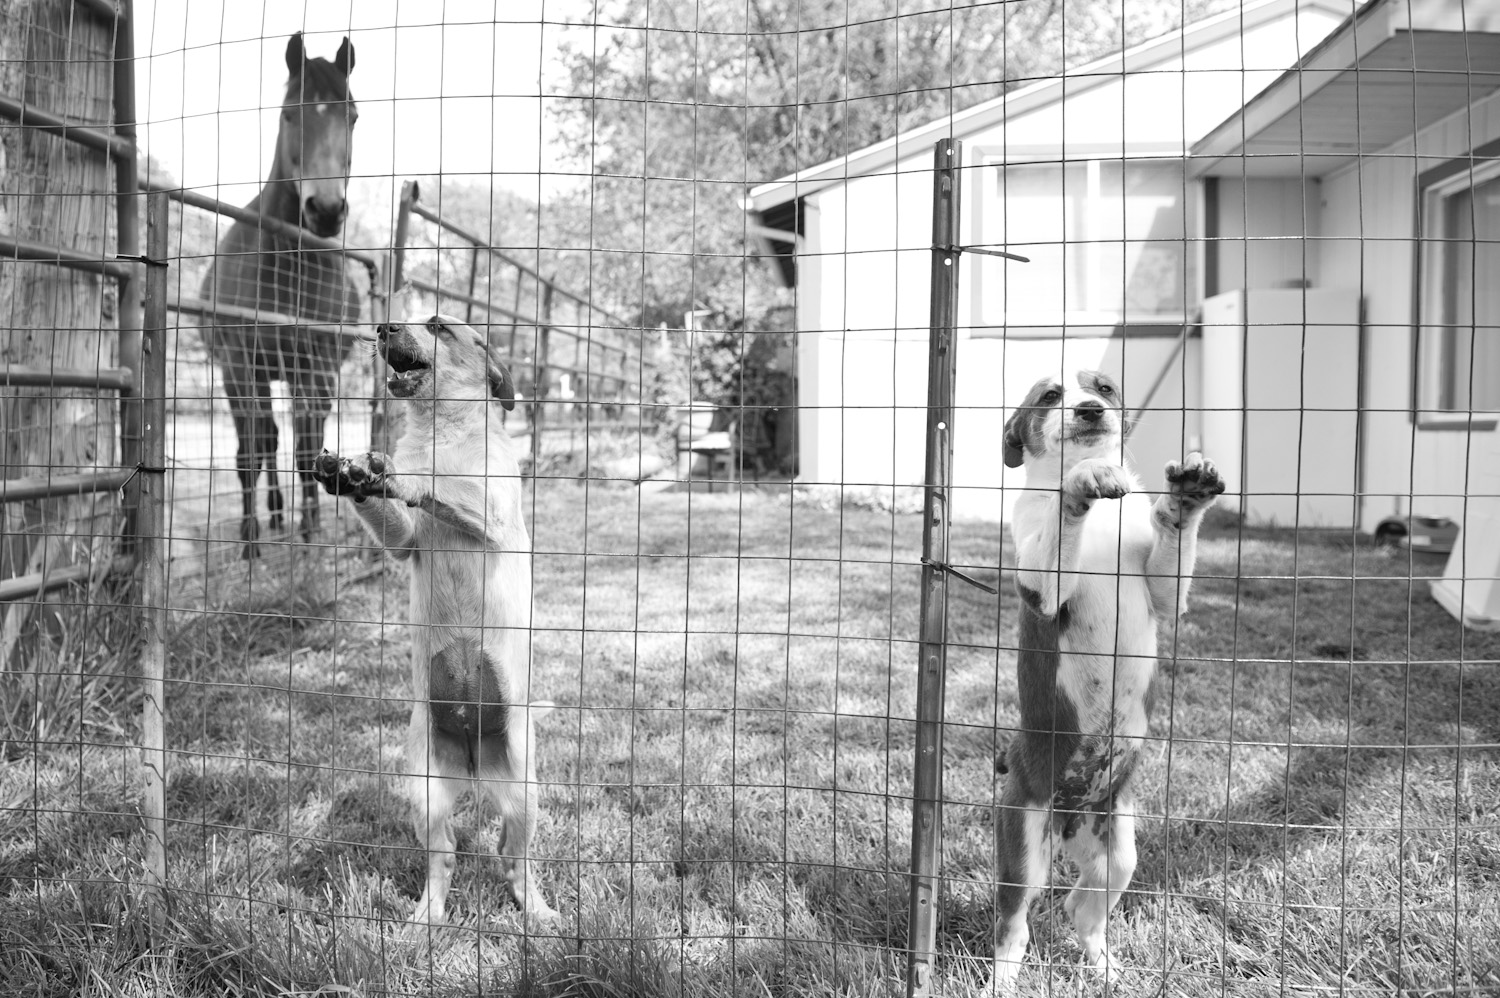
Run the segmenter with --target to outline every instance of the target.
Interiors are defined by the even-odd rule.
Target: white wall
[[[923,476],[932,198],[932,147],[905,149],[899,164],[879,175],[855,178],[812,194],[798,264],[798,352],[800,423],[800,481],[919,486]],[[1340,19],[1323,11],[1302,11],[1295,17],[1230,35],[1186,55],[1175,53],[1149,65],[1127,66],[1139,75],[1069,80],[1068,97],[964,138],[966,167],[995,163],[997,158],[1119,157],[1182,152],[1325,36]],[[1100,326],[1069,328],[1056,316],[1057,337],[1046,339],[968,339],[967,331],[996,318],[977,315],[974,292],[1005,263],[971,255],[962,261],[961,331],[954,469],[963,491],[956,501],[956,514],[995,516],[1002,510],[999,438],[1008,399],[1012,405],[1041,374],[1059,369],[1063,359],[1125,376],[1126,399],[1139,399],[1162,368],[1172,341],[1100,338]],[[1159,477],[1159,465],[1198,435],[1197,415],[1168,412],[1154,414],[1137,432],[1131,446],[1148,481]],[[1181,409],[1184,379],[1189,383],[1187,407],[1197,406],[1197,345],[1170,370],[1157,404]],[[982,243],[974,222],[983,212],[977,197],[985,184],[966,182],[961,240]],[[1025,280],[1024,271],[1008,272],[1011,280]],[[1193,75],[1171,72],[1186,65]]]
[[[1369,531],[1384,516],[1409,512],[1463,519],[1466,473],[1462,452],[1467,443],[1464,431],[1418,429],[1411,418],[1411,396],[1416,228],[1414,192],[1418,174],[1500,136],[1500,95],[1492,96],[1396,145],[1325,178],[1322,184],[1322,240],[1315,246],[1324,283],[1358,289],[1365,302],[1363,469],[1365,495],[1360,526]]]
[[[1250,522],[1305,527],[1349,527],[1355,523],[1358,404],[1359,297],[1353,289],[1268,289],[1228,292],[1205,300],[1203,335],[1203,451],[1218,463],[1226,483],[1225,506],[1242,510]]]
[[[901,171],[855,180],[808,197],[807,237],[799,257],[798,306],[799,406],[803,408],[799,480],[804,482],[915,485],[922,478],[925,423],[927,333],[929,312],[932,172],[930,150],[925,157],[905,162]]]
[[[1211,294],[1237,289],[1291,287],[1305,281],[1310,286],[1320,285],[1320,253],[1305,237],[1317,238],[1320,234],[1321,184],[1316,178],[1305,181],[1300,178],[1249,178],[1217,177],[1218,199],[1217,234],[1213,250],[1217,254],[1216,287],[1209,289]]]

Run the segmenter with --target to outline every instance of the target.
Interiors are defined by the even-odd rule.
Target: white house
[[[1384,516],[1412,513],[1472,521],[1500,404],[1500,209],[1500,0],[1371,0],[1291,69],[1193,146],[1190,174],[1204,185],[1207,214],[1203,381],[1205,394],[1249,407],[1247,418],[1228,411],[1206,415],[1205,436],[1230,441],[1245,429],[1242,468],[1252,514],[1371,528]],[[1299,432],[1303,440],[1337,439],[1339,454],[1314,456],[1286,444]],[[1244,359],[1253,396],[1240,398],[1236,368]],[[1285,494],[1300,481],[1304,498],[1300,509]],[[1301,400],[1306,411],[1265,411]]]
[[[1356,524],[1369,531],[1384,516],[1443,515],[1463,524],[1461,540],[1432,593],[1456,616],[1478,626],[1500,626],[1500,217],[1500,0],[1371,0],[1281,78],[1196,144],[1191,167],[1215,209],[1205,220],[1205,234],[1226,250],[1206,285],[1203,391],[1245,406],[1245,411],[1205,414],[1206,438],[1243,436],[1238,469],[1252,514]],[[1288,483],[1306,485],[1300,505],[1288,500]],[[1312,440],[1321,454],[1287,445],[1292,439]],[[1352,336],[1342,323],[1351,307],[1358,319]],[[1237,395],[1241,365],[1252,397]],[[1300,397],[1302,411],[1272,411]],[[1322,440],[1338,440],[1339,454],[1331,454]],[[1290,282],[1306,290],[1269,290]],[[1336,483],[1344,495],[1325,494]]]
[[[1350,13],[1352,0],[1248,0],[1236,9],[846,155],[752,190],[746,206],[755,227],[796,289],[800,481],[911,486],[922,482],[934,142],[949,135],[964,141],[963,244],[1005,246],[1032,259],[1024,265],[966,253],[961,259],[955,471],[957,515],[998,515],[1004,478],[999,445],[1006,404],[1062,361],[1106,369],[1121,379],[1128,404],[1150,408],[1130,442],[1137,464],[1151,474],[1166,459],[1203,444],[1202,344],[1194,326],[1207,292],[1227,289],[1238,258],[1226,248],[1210,259],[1204,238],[1206,218],[1233,213],[1225,184],[1218,204],[1204,204],[1209,187],[1198,180],[1190,149],[1316,47]],[[1307,213],[1277,201],[1282,229]],[[1258,267],[1260,244],[1244,241],[1250,264]]]

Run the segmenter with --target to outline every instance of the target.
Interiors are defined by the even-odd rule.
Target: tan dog
[[[351,497],[365,528],[398,558],[410,558],[410,612],[414,706],[406,747],[408,782],[415,807],[414,826],[428,853],[428,877],[413,920],[424,924],[442,921],[456,854],[450,819],[456,799],[467,788],[486,791],[501,810],[499,850],[511,892],[529,917],[553,918],[528,861],[537,808],[533,721],[551,705],[529,704],[531,599],[530,540],[522,515],[519,465],[501,421],[501,407],[514,408],[512,377],[475,329],[441,314],[421,325],[386,324],[378,328],[379,349],[391,368],[390,395],[407,400],[405,426],[392,458],[375,453],[347,459],[325,450],[316,463],[315,475],[331,494]]]

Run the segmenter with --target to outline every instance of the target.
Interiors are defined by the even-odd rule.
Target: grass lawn
[[[427,933],[406,927],[425,869],[395,782],[408,711],[406,635],[403,568],[348,581],[356,552],[266,572],[212,613],[187,600],[172,615],[168,702],[171,923],[155,947],[146,946],[133,752],[136,700],[99,696],[91,683],[56,705],[60,720],[0,762],[0,994],[205,995],[310,992],[651,996],[903,994],[921,519],[780,496],[662,495],[544,480],[536,493],[536,693],[561,705],[542,725],[543,820],[535,845],[560,923],[529,933],[505,895],[486,813],[462,810],[450,926]],[[1426,593],[1442,559],[1383,552],[1348,538],[1218,528],[1205,533],[1193,610],[1164,640],[1161,694],[1139,786],[1139,871],[1112,924],[1116,954],[1130,967],[1120,992],[1183,995],[1500,993],[1500,637],[1463,632]],[[989,954],[996,753],[1014,720],[1015,598],[1008,575],[1010,550],[993,524],[958,524],[952,559],[1002,587],[1001,598],[953,583],[947,714],[940,994],[979,994]],[[1094,993],[1056,891],[1034,908],[1034,958],[1023,985],[1037,994]]]

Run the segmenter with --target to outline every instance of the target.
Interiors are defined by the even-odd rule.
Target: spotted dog
[[[1028,909],[1048,880],[1059,847],[1078,865],[1079,876],[1064,905],[1073,919],[1087,964],[1108,972],[1115,969],[1105,937],[1109,912],[1132,880],[1136,858],[1130,781],[1148,725],[1160,622],[1174,620],[1186,607],[1202,517],[1225,486],[1213,465],[1197,454],[1166,464],[1166,491],[1153,503],[1122,458],[1124,415],[1119,387],[1108,377],[1092,370],[1038,380],[1006,424],[1003,440],[1005,465],[1026,468],[1027,485],[1012,514],[1021,608],[1017,670],[1021,729],[1009,747],[997,832],[998,886],[995,934],[995,984],[1003,994],[1015,981],[1029,940]]]
[[[533,722],[550,704],[529,704],[531,600],[530,539],[523,519],[519,464],[500,415],[514,406],[515,392],[510,373],[482,336],[459,320],[438,314],[423,324],[386,324],[378,328],[378,348],[391,369],[388,392],[407,405],[404,429],[392,456],[373,453],[351,458],[323,451],[315,473],[328,492],[350,498],[366,530],[398,558],[409,559],[414,705],[406,745],[407,781],[415,807],[414,827],[428,854],[428,875],[413,921],[441,923],[455,860],[455,838],[449,821],[457,798],[468,788],[487,792],[501,811],[499,849],[511,892],[529,917],[553,918],[529,860],[537,810]]]

